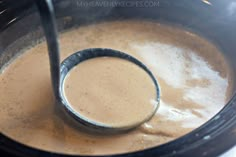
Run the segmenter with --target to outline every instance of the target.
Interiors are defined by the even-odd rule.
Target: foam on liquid
[[[124,134],[109,136],[98,136],[84,133],[64,121],[57,113],[53,100],[46,43],[44,42],[34,46],[10,64],[0,76],[0,131],[4,134],[20,142],[33,147],[54,152],[59,152],[69,154],[88,154],[96,155],[121,153],[134,151],[156,146],[163,143],[170,141],[187,133],[196,128],[205,122],[218,112],[226,103],[231,96],[232,92],[230,88],[233,84],[230,69],[224,57],[216,47],[204,39],[187,31],[153,22],[137,21],[118,21],[116,22],[109,22],[80,27],[81,28],[71,30],[60,35],[62,59],[79,50],[96,47],[116,49],[130,54],[137,58],[150,68],[160,84],[161,92],[161,98],[160,107],[154,117],[147,123],[143,124],[140,128]],[[87,88],[86,84],[80,84],[81,88]],[[94,90],[94,96],[96,96],[96,90]]]

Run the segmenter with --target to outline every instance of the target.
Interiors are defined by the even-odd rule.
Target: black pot
[[[183,27],[206,38],[218,46],[228,59],[232,67],[235,77],[236,71],[236,4],[235,0],[229,0],[225,1],[219,0],[210,1],[202,0],[181,0],[177,1],[169,0],[146,0],[146,5],[140,5],[140,7],[128,7],[130,0],[126,0],[123,6],[106,7],[90,6],[82,6],[82,2],[87,0],[55,0],[54,4],[60,30],[64,30],[76,25],[84,25],[97,22],[118,19],[150,19],[165,23]],[[121,155],[113,155],[119,157],[142,157],[173,156],[197,156],[216,156],[223,153],[236,144],[236,93],[228,103],[216,116],[200,127],[188,134],[171,142],[149,149],[133,153],[129,153]],[[34,32],[40,27],[40,22],[38,13],[33,0],[23,0],[19,1],[13,0],[2,0],[0,3],[0,67],[15,55],[16,52],[27,45],[31,44],[34,40],[43,36],[42,31],[37,31],[29,36],[23,41],[19,42],[17,46],[11,47],[10,44],[30,32]],[[66,155],[43,151],[26,146],[11,139],[0,133],[0,154],[4,156],[22,156],[29,157],[49,156],[53,157]],[[145,7],[153,3],[159,7]],[[142,0],[136,0],[140,2]]]

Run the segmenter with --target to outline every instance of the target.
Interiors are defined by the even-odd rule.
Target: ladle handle
[[[46,37],[47,45],[48,49],[48,53],[50,62],[50,66],[51,78],[54,94],[56,98],[56,100],[59,96],[60,73],[60,54],[58,38],[57,29],[55,19],[54,10],[53,5],[51,0],[36,0],[37,7],[41,18],[41,22],[43,27],[44,33]]]

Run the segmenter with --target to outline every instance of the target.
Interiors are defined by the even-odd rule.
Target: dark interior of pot
[[[236,144],[236,98],[235,94],[236,54],[236,2],[232,0],[225,1],[189,0],[174,1],[170,0],[120,1],[100,1],[72,0],[55,0],[54,5],[60,36],[62,58],[82,49],[93,47],[107,47],[123,51],[128,53],[144,62],[153,72],[160,84],[162,94],[160,107],[154,119],[137,129],[127,133],[118,135],[92,135],[85,133],[63,120],[52,104],[52,98],[47,51],[39,16],[34,1],[26,0],[16,2],[12,0],[0,2],[0,70],[0,113],[1,117],[0,124],[0,154],[15,156],[67,156],[74,155],[81,156],[85,155],[145,157],[162,156],[217,156],[227,151]],[[42,69],[46,70],[44,75],[38,75]],[[7,95],[15,95],[17,99],[13,100]],[[38,77],[39,82],[30,82]],[[110,93],[95,93],[100,96]],[[210,87],[201,89],[201,85]],[[175,94],[185,92],[185,95]],[[28,106],[38,106],[37,109]],[[155,51],[162,52],[156,55]]]

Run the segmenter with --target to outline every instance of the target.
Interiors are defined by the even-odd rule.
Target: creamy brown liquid
[[[149,122],[144,124],[139,128],[131,132],[123,134],[110,136],[97,136],[84,133],[68,124],[55,114],[55,108],[53,100],[46,43],[44,42],[33,47],[9,65],[0,76],[0,131],[4,134],[18,141],[30,146],[45,150],[70,154],[108,154],[128,152],[152,147],[167,142],[185,134],[204,123],[219,111],[224,106],[231,95],[232,75],[224,57],[215,46],[196,35],[186,31],[168,26],[152,22],[130,21],[119,21],[117,22],[110,22],[81,27],[61,34],[60,39],[63,59],[74,52],[87,48],[95,47],[110,48],[119,50],[130,54],[137,58],[150,68],[159,82],[161,89],[161,98],[160,107],[155,115]],[[86,83],[80,87],[87,88]]]
[[[98,57],[100,58],[91,59],[83,62],[74,67],[67,76],[64,83],[64,92],[67,100],[73,109],[84,117],[89,119],[97,123],[101,123],[113,127],[123,127],[132,126],[144,121],[148,120],[150,116],[154,113],[158,103],[156,99],[157,95],[155,86],[150,76],[142,68],[131,62],[123,59],[112,57]]]

